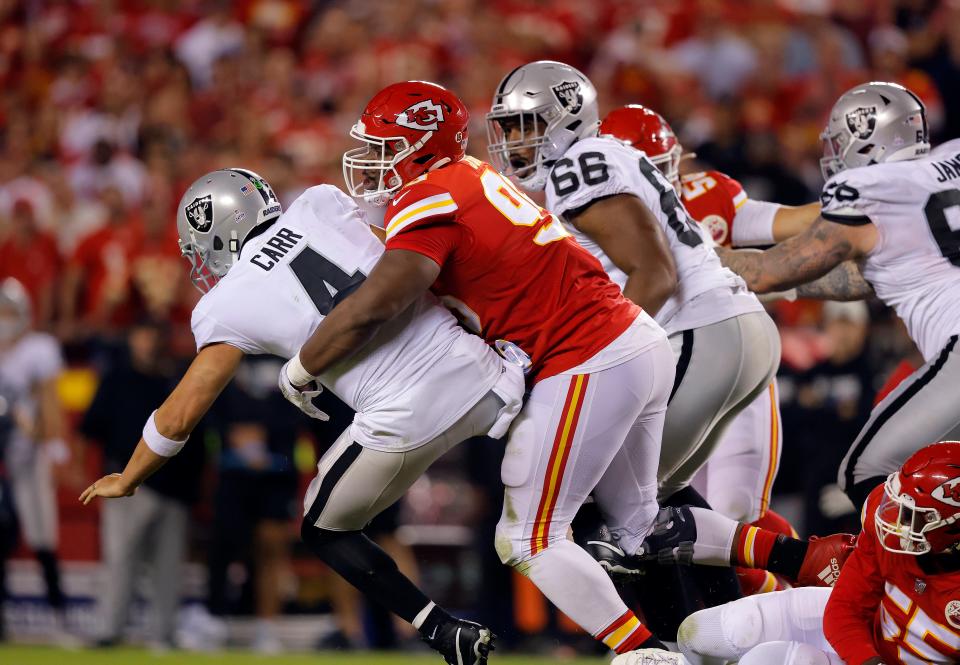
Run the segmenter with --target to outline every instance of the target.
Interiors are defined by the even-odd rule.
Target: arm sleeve
[[[411,231],[418,227],[453,221],[458,207],[450,191],[437,185],[425,182],[412,182],[400,191],[389,204],[384,219],[384,226],[388,242],[399,234]]]
[[[870,188],[872,184],[861,168],[839,173],[828,181],[825,185],[821,195],[821,217],[829,221],[852,226],[864,225],[872,222],[868,212],[869,200],[864,195]]]
[[[254,342],[219,319],[209,315],[199,304],[192,314],[191,324],[198,352],[206,346],[216,343],[224,343],[232,345],[249,355],[261,354],[265,352]]]
[[[442,267],[452,257],[461,241],[463,230],[457,223],[441,223],[418,225],[388,238],[386,245],[386,250],[402,249],[416,252],[428,257]]]
[[[737,209],[732,226],[732,246],[737,247],[764,246],[774,244],[773,227],[775,215],[780,208],[779,204],[745,198]]]
[[[841,658],[847,663],[858,665],[871,658],[881,657],[874,644],[874,620],[884,593],[884,581],[877,559],[877,541],[872,525],[873,510],[867,510],[864,529],[859,537],[855,551],[847,560],[834,587],[825,610],[823,625],[825,636]],[[873,506],[875,510],[876,500],[874,495]]]

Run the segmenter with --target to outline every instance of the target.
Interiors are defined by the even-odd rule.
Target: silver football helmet
[[[551,166],[576,140],[596,135],[600,124],[596,89],[587,77],[575,68],[560,62],[543,60],[526,64],[512,71],[500,83],[494,96],[491,110],[487,115],[488,149],[493,165],[505,175],[516,177],[522,186],[531,190],[543,189]]]
[[[824,155],[821,161],[821,169],[825,180],[845,169],[881,163],[914,159],[928,153],[930,148],[925,107],[917,96],[901,85],[885,82],[871,82],[856,86],[842,95],[832,108],[827,126],[820,137],[823,142]]]
[[[9,277],[0,281],[0,345],[8,344],[17,338],[30,327],[32,315],[32,309],[30,297],[24,286],[15,278]]]
[[[245,240],[256,227],[276,219],[282,214],[282,206],[268,183],[253,171],[237,168],[229,168],[208,173],[195,181],[184,194],[178,206],[177,225],[181,252],[191,265],[191,280],[202,293],[209,291],[227,272],[236,260]]]

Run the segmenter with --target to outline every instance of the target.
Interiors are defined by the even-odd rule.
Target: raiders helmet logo
[[[960,629],[960,601],[956,600],[952,600],[946,605],[945,612],[945,618],[950,626]]]
[[[423,131],[436,131],[441,123],[445,120],[442,106],[430,100],[424,100],[407,108],[398,115],[396,121],[398,125],[408,128]]]
[[[212,199],[212,195],[207,195],[195,199],[185,207],[185,212],[188,223],[198,232],[205,233],[209,231],[212,225],[213,218]]]
[[[952,506],[960,507],[960,476],[947,481],[940,485],[931,492],[931,497]]]
[[[875,130],[877,117],[877,106],[871,106],[869,107],[860,107],[847,113],[845,117],[847,126],[852,135],[858,139],[863,140],[869,139]]]
[[[575,114],[579,112],[583,104],[583,98],[579,82],[573,81],[567,81],[551,87],[551,89],[558,100],[570,114]]]

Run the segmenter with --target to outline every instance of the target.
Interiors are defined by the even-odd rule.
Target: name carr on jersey
[[[281,228],[274,235],[265,242],[260,252],[254,254],[249,261],[265,271],[271,270],[277,263],[281,259],[304,237],[286,228]]]

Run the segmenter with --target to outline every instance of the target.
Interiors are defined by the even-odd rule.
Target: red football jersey
[[[689,214],[707,228],[718,245],[731,247],[734,221],[737,211],[747,200],[748,196],[739,182],[717,171],[708,171],[681,176],[681,199]]]
[[[878,655],[886,664],[945,663],[960,663],[960,572],[929,574],[922,570],[916,556],[889,552],[880,545],[876,534],[874,514],[883,496],[883,487],[879,486],[870,495],[864,509],[864,527],[852,556],[848,559],[832,592],[824,615],[824,631],[832,646],[847,663],[860,663]]]
[[[426,174],[402,187],[390,203],[385,214],[386,250],[406,249],[428,256],[442,267],[433,290],[459,316],[464,324],[491,343],[501,338],[517,344],[532,357],[531,380],[547,378],[583,363],[623,333],[642,311],[623,296],[594,257],[575,242],[556,217],[542,209],[488,164],[470,157]]]

